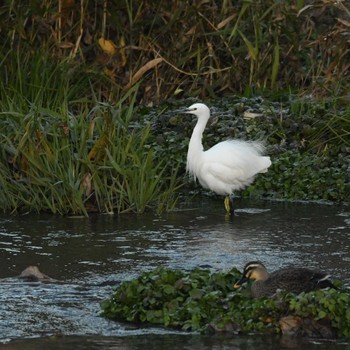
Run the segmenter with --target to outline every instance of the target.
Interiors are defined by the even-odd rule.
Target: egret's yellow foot
[[[224,202],[224,204],[226,211],[228,214],[231,213],[230,197],[228,196],[226,196]]]
[[[226,196],[224,202],[224,204],[227,216],[228,215],[234,215],[234,210],[232,197],[228,196]]]

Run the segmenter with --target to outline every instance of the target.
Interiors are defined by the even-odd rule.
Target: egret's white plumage
[[[208,150],[204,151],[202,143],[202,136],[207,123],[210,117],[210,109],[204,104],[200,103],[196,103],[187,108],[185,112],[196,116],[198,120],[191,137],[189,144],[187,158],[187,170],[194,178],[198,180],[203,187],[209,189],[218,194],[223,195],[231,195],[236,190],[242,189],[253,182],[255,176],[259,173],[266,172],[268,168],[271,164],[270,157],[262,155],[264,149],[263,144],[257,141],[229,140],[218,143]]]

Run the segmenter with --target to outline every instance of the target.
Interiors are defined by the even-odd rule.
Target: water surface
[[[65,349],[77,349],[79,344],[88,348],[107,348],[138,348],[142,342],[181,344],[183,349],[246,348],[259,349],[266,338],[222,336],[208,337],[180,332],[159,327],[141,327],[113,322],[99,317],[99,303],[111,295],[113,287],[124,280],[133,278],[144,271],[152,269],[160,265],[185,270],[201,267],[209,267],[214,271],[226,271],[234,266],[240,269],[250,260],[261,260],[272,270],[291,264],[321,269],[326,271],[350,284],[349,264],[350,260],[350,208],[345,206],[317,204],[287,203],[264,201],[257,202],[243,201],[236,203],[239,207],[234,218],[225,218],[221,200],[206,200],[201,202],[195,202],[186,209],[168,214],[161,217],[146,214],[141,216],[133,215],[112,216],[98,215],[87,218],[65,218],[48,215],[27,215],[12,217],[0,217],[0,337],[0,348],[24,349],[42,345],[51,347],[63,345]],[[55,283],[25,283],[15,278],[27,265],[38,265],[43,272],[61,282]],[[330,350],[348,346],[342,342],[330,343],[320,342]],[[282,339],[275,338],[270,341],[277,347]],[[308,347],[312,348],[314,342],[308,341]]]

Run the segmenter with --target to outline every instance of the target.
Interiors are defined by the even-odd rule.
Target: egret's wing
[[[221,143],[215,146],[221,146],[219,147],[214,147],[204,153],[203,162],[208,168],[207,170],[218,176],[224,176],[228,181],[238,178],[249,178],[254,176],[258,173],[266,171],[271,164],[270,158],[262,156],[253,150],[249,148],[230,147],[230,145],[225,143]]]
[[[244,171],[241,167],[236,167],[228,166],[221,162],[212,162],[206,164],[203,168],[203,172],[210,176],[217,181],[223,182],[227,184],[233,184],[247,180],[247,176]],[[250,179],[253,176],[249,176]]]

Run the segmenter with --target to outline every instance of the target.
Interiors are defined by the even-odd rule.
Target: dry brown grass
[[[176,95],[190,94],[202,97],[215,96],[231,92],[249,93],[265,90],[297,89],[323,93],[331,91],[343,92],[341,82],[347,79],[350,66],[350,6],[348,2],[323,0],[309,1],[286,1],[278,2],[274,0],[237,2],[191,1],[142,1],[134,0],[106,1],[46,0],[28,5],[18,0],[14,0],[1,7],[1,30],[4,49],[9,47],[22,49],[46,47],[52,56],[67,58],[75,63],[83,63],[91,70],[108,77],[112,85],[100,86],[101,96],[107,100],[114,100],[116,95],[129,88],[136,82],[141,81],[140,100],[157,102]]]

